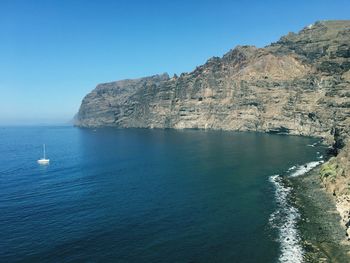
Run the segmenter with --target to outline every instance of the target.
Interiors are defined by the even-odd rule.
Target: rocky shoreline
[[[303,175],[297,177],[287,178],[293,189],[293,200],[295,205],[301,214],[301,218],[299,222],[298,227],[301,233],[302,244],[304,248],[304,261],[312,263],[325,262],[350,262],[350,244],[345,233],[346,228],[337,209],[339,204],[320,182],[320,176],[322,165],[315,168],[311,171]]]

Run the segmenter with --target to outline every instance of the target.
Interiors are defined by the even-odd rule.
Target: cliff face
[[[76,126],[89,127],[109,126],[122,127],[168,128],[194,128],[248,131],[279,132],[301,135],[310,135],[324,137],[331,141],[337,132],[343,141],[349,129],[350,103],[350,21],[325,21],[306,27],[297,34],[291,33],[265,48],[258,48],[251,46],[239,46],[230,51],[221,58],[215,57],[208,60],[204,65],[197,67],[194,71],[170,78],[167,74],[159,75],[133,80],[118,81],[99,85],[83,99],[76,121]]]
[[[338,208],[350,235],[350,117],[350,20],[345,21],[326,21],[318,22],[305,28],[298,33],[290,33],[274,43],[264,48],[257,48],[253,46],[239,46],[230,51],[221,58],[213,57],[190,73],[182,73],[179,77],[175,76],[171,78],[166,74],[131,80],[123,80],[99,85],[90,93],[83,100],[75,121],[76,125],[82,127],[93,127],[110,126],[114,127],[175,128],[179,129],[186,128],[217,129],[244,131],[255,131],[317,136],[325,138],[328,143],[333,144],[333,153],[338,156],[333,158],[321,168],[321,178],[326,188],[336,196]]]

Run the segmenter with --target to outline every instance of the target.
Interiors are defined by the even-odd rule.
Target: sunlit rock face
[[[349,131],[350,99],[350,21],[322,21],[306,27],[298,33],[290,33],[274,43],[264,48],[257,48],[253,46],[238,46],[220,58],[213,57],[190,73],[182,73],[179,77],[175,76],[171,78],[166,74],[152,76],[139,79],[118,81],[99,85],[83,99],[76,121],[76,126],[87,127],[95,127],[110,126],[115,127],[172,128],[180,129],[187,128],[235,130],[242,131],[257,131],[319,136],[332,141],[336,132],[339,140],[345,140]]]

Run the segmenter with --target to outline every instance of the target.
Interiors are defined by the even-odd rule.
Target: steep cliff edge
[[[264,48],[257,48],[253,46],[239,46],[227,53],[222,58],[213,57],[190,73],[182,73],[179,77],[175,76],[171,78],[166,74],[159,75],[133,80],[123,80],[99,85],[83,99],[75,124],[81,127],[93,127],[110,126],[114,127],[175,128],[179,129],[186,128],[217,129],[245,131],[254,131],[316,136],[324,138],[326,142],[333,145],[333,153],[336,157],[325,164],[325,171],[328,165],[335,171],[321,174],[322,181],[345,207],[342,215],[348,227],[350,211],[350,167],[349,160],[350,146],[349,141],[350,133],[350,20],[342,21],[321,21],[306,27],[297,33],[290,33],[274,43]]]

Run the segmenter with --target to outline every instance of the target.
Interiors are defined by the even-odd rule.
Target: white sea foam
[[[297,230],[296,225],[300,215],[297,209],[290,204],[289,199],[291,188],[284,185],[282,179],[279,175],[273,175],[275,176],[270,176],[269,181],[274,184],[275,190],[275,195],[277,203],[277,208],[275,212],[271,214],[269,221],[272,227],[278,229],[279,235],[279,240],[281,247],[281,253],[279,258],[279,262],[284,263],[299,263],[303,262],[303,256],[304,252],[302,247],[300,244],[300,237]]]
[[[278,175],[269,176],[269,181],[274,185],[276,202],[277,202],[277,210],[271,214],[269,221],[272,227],[278,229],[279,236],[279,240],[281,247],[281,254],[279,258],[279,262],[284,263],[299,263],[303,262],[303,258],[304,250],[300,243],[301,241],[297,227],[297,223],[300,217],[298,210],[290,203],[290,195],[292,188],[284,184],[282,177]],[[310,162],[303,165],[290,167],[288,171],[291,177],[299,176],[308,172],[315,167],[324,162],[321,160],[319,161]]]
[[[296,169],[296,168],[295,164],[294,166],[291,167],[287,170],[290,171]]]
[[[320,164],[323,163],[323,160],[319,160],[321,161],[315,161],[307,163],[303,165],[297,167],[296,171],[289,175],[292,177],[294,177],[302,175],[308,172]]]
[[[320,140],[311,144],[309,144],[306,146],[313,147],[314,147],[322,143],[322,140]]]

